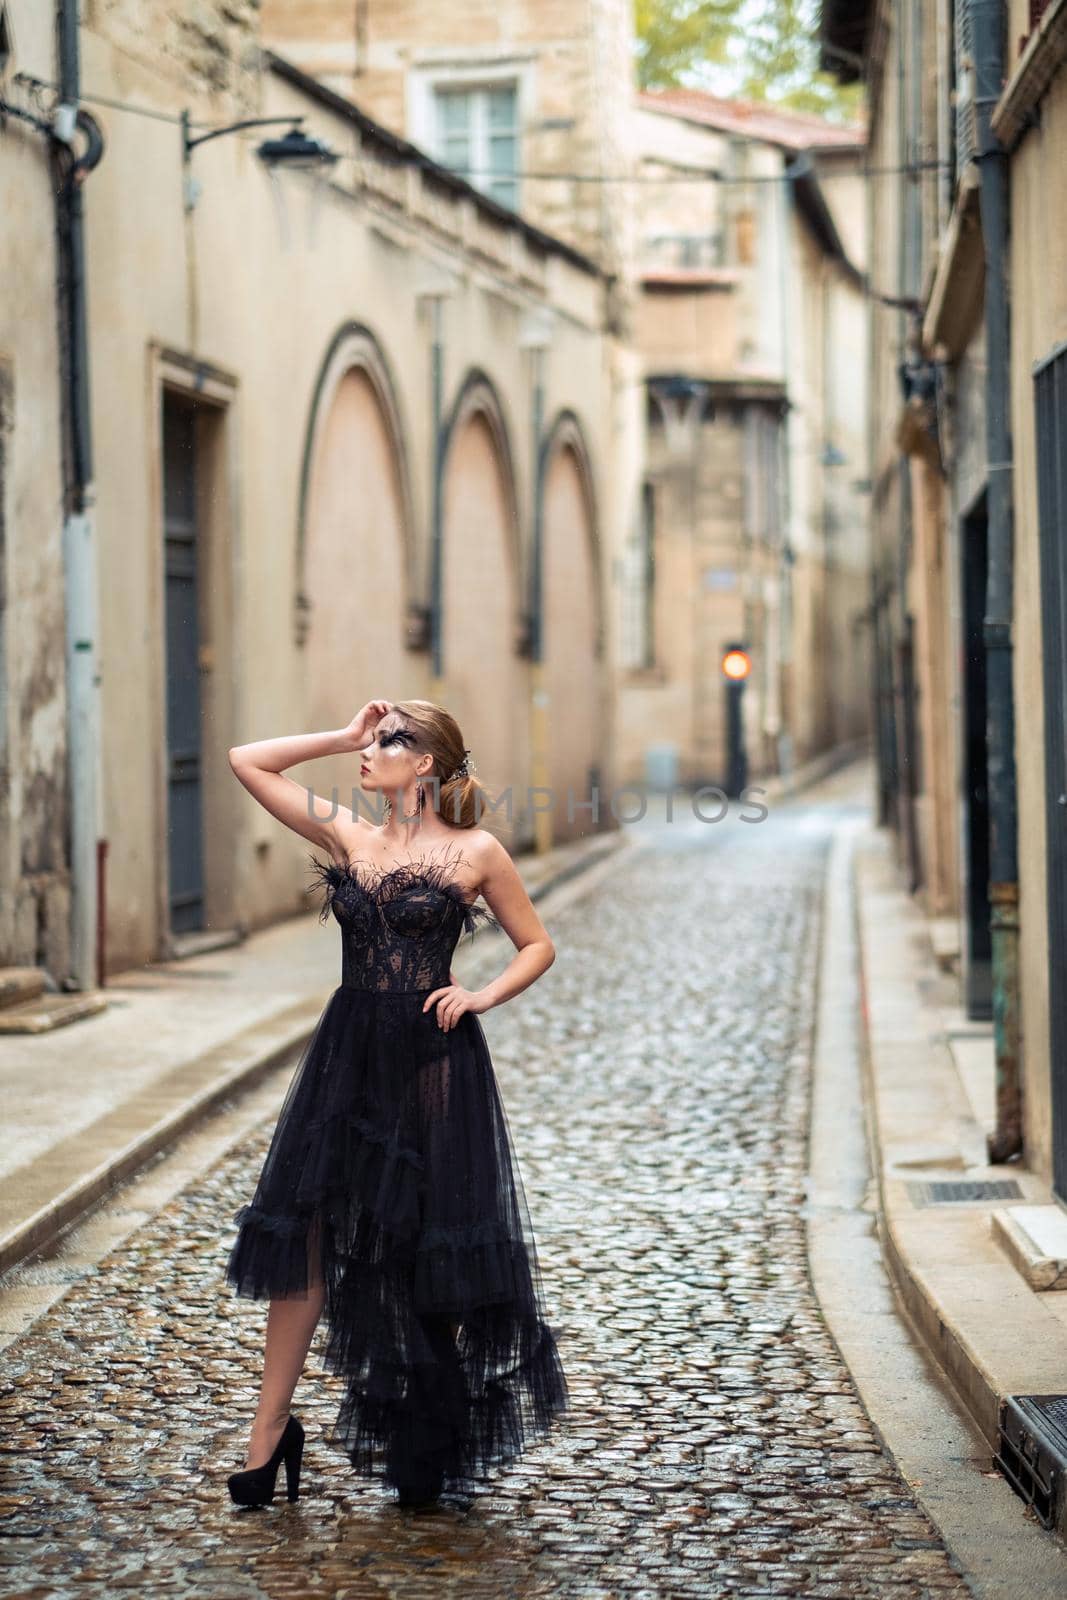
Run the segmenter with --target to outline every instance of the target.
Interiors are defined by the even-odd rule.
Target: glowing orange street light
[[[739,647],[732,647],[727,650],[722,659],[721,670],[728,679],[738,681],[745,679],[749,674],[751,662],[747,652]]]
[[[726,793],[732,798],[740,798],[747,782],[747,757],[745,749],[742,700],[751,665],[750,657],[742,642],[735,640],[723,645],[721,660],[721,669],[724,680],[727,766]]]

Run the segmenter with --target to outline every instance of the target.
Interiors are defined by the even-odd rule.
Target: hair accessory
[[[463,759],[450,775],[450,777],[463,776],[469,776],[472,769],[471,764],[468,759],[470,755],[470,749],[465,746]]]

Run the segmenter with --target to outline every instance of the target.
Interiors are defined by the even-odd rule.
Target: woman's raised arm
[[[241,783],[266,810],[297,833],[333,854],[348,853],[335,831],[338,821],[344,829],[358,823],[369,826],[365,818],[355,818],[350,808],[323,798],[284,774],[285,768],[324,756],[355,752],[371,741],[375,725],[391,708],[385,699],[368,702],[346,727],[317,733],[283,736],[235,746],[228,751],[230,766]]]

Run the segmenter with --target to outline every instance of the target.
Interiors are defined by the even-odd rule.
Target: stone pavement
[[[552,912],[555,966],[519,998],[482,1016],[511,1126],[573,1404],[561,1427],[487,1480],[473,1503],[408,1514],[324,1445],[340,1391],[313,1351],[294,1406],[309,1430],[301,1500],[248,1515],[229,1505],[224,1476],[239,1463],[256,1396],[265,1307],[233,1298],[222,1277],[236,1207],[248,1197],[273,1128],[269,1115],[125,1242],[73,1275],[65,1294],[0,1356],[0,1446],[5,1462],[2,1593],[30,1600],[125,1593],[250,1600],[287,1596],[677,1596],[803,1596],[818,1600],[969,1595],[970,1589],[869,1420],[810,1287],[804,1242],[805,1152],[821,892],[833,816],[784,806],[759,825],[650,827],[593,887]],[[508,955],[490,935],[483,956],[497,971]]]

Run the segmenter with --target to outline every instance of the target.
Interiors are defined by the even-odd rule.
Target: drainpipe
[[[803,154],[783,166],[782,184],[774,189],[780,195],[778,257],[779,325],[781,368],[786,401],[778,437],[781,498],[778,579],[779,637],[779,694],[778,771],[787,793],[791,792],[795,768],[796,702],[794,672],[794,598],[793,569],[795,553],[792,541],[794,500],[792,476],[791,417],[797,402],[790,330],[791,248],[797,223],[794,184],[795,168],[804,169],[808,164]]]
[[[422,304],[428,303],[431,332],[431,381],[430,390],[431,430],[430,556],[428,613],[432,684],[430,690],[431,698],[440,699],[443,693],[443,489],[445,452],[444,385],[445,346],[444,329],[444,302],[454,294],[457,286],[456,279],[442,267],[427,263],[416,289],[416,298]]]
[[[894,799],[899,835],[906,851],[909,893],[916,893],[922,881],[916,800],[918,784],[915,718],[915,678],[908,582],[913,550],[913,504],[910,457],[902,453],[897,460],[898,490],[898,525],[896,591],[897,611],[895,635],[890,622],[891,654],[895,704],[894,728],[897,744],[895,755],[897,783]],[[918,28],[915,0],[897,9],[897,86],[898,108],[897,150],[899,171],[897,178],[898,238],[897,280],[898,288],[897,343],[902,367],[908,360],[911,335],[905,302],[912,297],[919,274],[916,265],[918,237],[917,192],[907,170],[920,148],[915,121],[914,91],[909,93],[909,69],[906,47],[911,44],[911,68],[913,72]]]
[[[544,496],[550,441],[544,437],[546,356],[552,343],[556,317],[548,305],[530,309],[519,328],[518,346],[531,354],[531,423],[530,446],[531,474],[531,554],[529,596],[529,645],[531,700],[531,788],[534,795],[549,794],[549,809],[533,808],[534,849],[540,855],[553,847],[555,799],[550,790],[549,739],[551,708],[546,676],[544,644]]]
[[[533,368],[531,440],[532,512],[532,534],[530,609],[532,789],[536,795],[548,790],[548,694],[545,680],[543,610],[543,506],[545,459],[544,454],[544,345],[535,343],[530,345]],[[553,836],[552,813],[537,807],[533,817],[534,843],[537,854],[544,854],[551,848]]]
[[[105,964],[102,933],[98,924],[103,856],[98,855],[100,775],[100,732],[96,536],[95,532],[82,181],[102,157],[103,145],[96,122],[78,105],[80,90],[78,0],[61,0],[58,21],[60,103],[55,113],[53,159],[59,265],[59,307],[64,466],[64,518],[63,541],[71,880],[69,973],[61,980],[64,989],[85,991],[103,983]],[[87,149],[77,158],[69,147],[77,128],[88,140]]]
[[[1010,334],[1006,264],[1008,221],[1008,157],[990,127],[991,114],[1003,87],[1004,6],[1001,0],[972,0],[980,207],[985,260],[986,414],[988,537],[987,595],[983,631],[987,663],[988,700],[987,727],[990,824],[990,882],[994,1042],[996,1069],[996,1127],[986,1141],[990,1163],[1003,1162],[1022,1152],[1022,1091],[1019,1047],[1017,814],[1012,671],[1013,553],[1012,446],[1009,417],[1011,389]]]
[[[430,602],[433,697],[440,698],[443,671],[442,554],[443,514],[443,445],[442,434],[443,412],[443,314],[442,297],[436,294],[432,299],[431,393],[432,467],[431,596]]]

